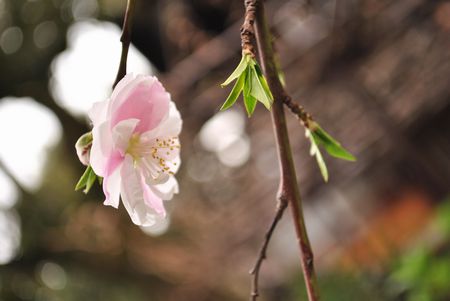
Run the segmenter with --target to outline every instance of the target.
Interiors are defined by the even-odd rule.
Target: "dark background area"
[[[229,90],[219,86],[240,60],[239,29],[244,11],[242,1],[206,0],[184,0],[162,1],[137,0],[132,42],[141,54],[137,64],[157,75],[171,94],[183,118],[182,147],[182,167],[179,172],[180,194],[167,203],[171,218],[162,229],[142,229],[132,224],[125,210],[103,206],[99,186],[86,195],[73,189],[84,168],[75,157],[75,140],[90,128],[81,105],[104,99],[72,99],[69,105],[55,90],[55,81],[80,91],[100,90],[108,96],[119,60],[118,55],[105,65],[115,71],[98,78],[108,84],[85,86],[83,79],[106,68],[97,49],[110,44],[100,35],[76,49],[72,26],[89,24],[78,32],[79,36],[94,28],[110,28],[116,44],[103,51],[104,56],[120,49],[119,36],[126,0],[0,0],[0,188],[3,192],[0,201],[0,300],[248,300],[250,280],[248,273],[273,214],[278,180],[278,169],[269,113],[260,105],[251,119],[246,118],[241,102],[228,112],[217,113]],[[314,158],[309,156],[309,143],[299,122],[288,114],[288,123],[307,224],[315,255],[323,300],[378,300],[439,301],[450,300],[450,199],[450,1],[404,0],[313,1],[310,7],[299,1],[265,1],[289,92],[313,117],[359,159],[354,164],[324,156],[330,171],[330,182],[324,184]],[[261,273],[262,300],[305,300],[296,240],[288,213],[276,231]],[[75,63],[57,66],[70,48],[79,52]],[[31,150],[40,144],[40,156]],[[29,173],[33,161],[38,167]]]

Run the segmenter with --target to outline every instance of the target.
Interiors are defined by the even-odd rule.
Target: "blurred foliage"
[[[382,301],[387,300],[385,295],[384,297],[382,292],[371,284],[372,278],[368,275],[356,275],[351,273],[339,271],[335,271],[320,276],[320,285],[321,299],[329,301],[358,301],[362,300],[369,301]],[[299,285],[298,281],[304,277],[299,274],[296,283],[291,283],[293,296],[286,300],[307,300],[306,292],[303,286]]]
[[[402,300],[413,301],[444,301],[450,299],[450,198],[436,209],[437,215],[435,223],[438,228],[438,233],[442,236],[442,240],[438,246],[432,245],[421,245],[401,256],[395,265],[389,279],[393,292],[397,291],[398,296],[402,296]]]

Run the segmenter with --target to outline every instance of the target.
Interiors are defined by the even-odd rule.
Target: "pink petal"
[[[136,127],[135,131],[141,133],[148,131],[156,127],[164,118],[167,115],[169,108],[170,95],[165,90],[159,81],[151,80],[146,80],[140,82],[129,94],[120,106],[116,110],[112,112],[111,128],[115,126],[120,121],[133,118],[141,121]]]
[[[115,111],[123,102],[127,98],[129,94],[134,88],[137,85],[142,81],[150,77],[142,75],[134,75],[133,73],[129,73],[124,76],[118,83],[114,89],[111,96],[111,108],[110,113]]]

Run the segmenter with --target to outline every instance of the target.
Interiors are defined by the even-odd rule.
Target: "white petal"
[[[159,134],[164,137],[168,136],[169,137],[176,137],[180,134],[182,126],[182,121],[181,116],[179,112],[176,107],[175,103],[172,101],[170,101],[169,106],[169,113],[168,118],[163,121],[160,126],[161,130]]]
[[[157,164],[153,159],[149,158],[141,158],[140,163],[141,169],[144,174],[147,185],[151,186],[152,185],[164,183],[169,179],[169,174],[165,173],[162,173],[158,172],[158,168]]]
[[[103,183],[103,188],[105,195],[106,198],[103,204],[111,206],[117,209],[119,205],[119,201],[121,184],[121,179],[120,174],[121,166],[118,166],[110,176],[104,178]]]
[[[140,171],[134,167],[133,159],[130,155],[126,155],[121,171],[122,182],[121,191],[122,201],[134,224],[142,226],[150,226],[156,223],[160,218],[159,216],[151,207],[147,206],[144,200],[143,191],[141,186]]]
[[[104,100],[106,101],[95,102],[92,106],[90,110],[88,111],[88,115],[91,121],[94,125],[98,125],[103,122],[106,121],[107,117],[107,113],[109,102],[109,100]]]
[[[162,184],[161,184],[150,186],[155,195],[159,197],[164,200],[169,200],[173,198],[173,195],[178,193],[179,192],[179,188],[178,183],[175,177],[171,176],[168,180],[168,181]]]
[[[110,131],[108,122],[104,122],[98,126],[94,126],[92,131],[93,137],[93,143],[91,148],[90,157],[90,163],[95,173],[100,176],[104,176],[106,171],[106,165],[109,157],[112,152],[112,139]]]
[[[132,135],[139,121],[138,119],[129,119],[119,122],[113,129],[112,138],[114,146],[115,149],[119,151],[122,155],[124,155],[127,149]]]
[[[173,173],[177,173],[180,167],[181,163],[181,159],[179,155],[173,159],[169,162],[170,167],[171,165],[171,170]]]

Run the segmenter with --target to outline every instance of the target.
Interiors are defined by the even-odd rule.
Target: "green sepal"
[[[323,146],[326,151],[327,151],[329,155],[333,156],[333,157],[349,161],[356,161],[356,158],[349,152],[336,140],[324,130],[316,123],[312,123],[310,129],[311,127],[311,133],[315,140],[318,145]]]
[[[231,83],[234,80],[240,76],[247,68],[250,58],[248,55],[243,55],[239,64],[237,67],[232,73],[225,81],[225,82],[221,84],[221,87],[224,87]]]
[[[220,109],[221,111],[229,108],[233,106],[240,94],[243,89],[247,72],[247,69],[241,73],[232,90]]]
[[[323,178],[325,182],[329,182],[328,181],[329,176],[327,167],[319,148],[318,143],[313,135],[312,135],[310,130],[306,129],[306,135],[309,139],[311,144],[310,151],[310,155],[315,157],[321,173]]]
[[[88,166],[76,185],[75,189],[76,191],[81,189],[84,188],[83,193],[87,194],[92,187],[95,182],[97,178],[97,176],[93,170],[91,166]]]

